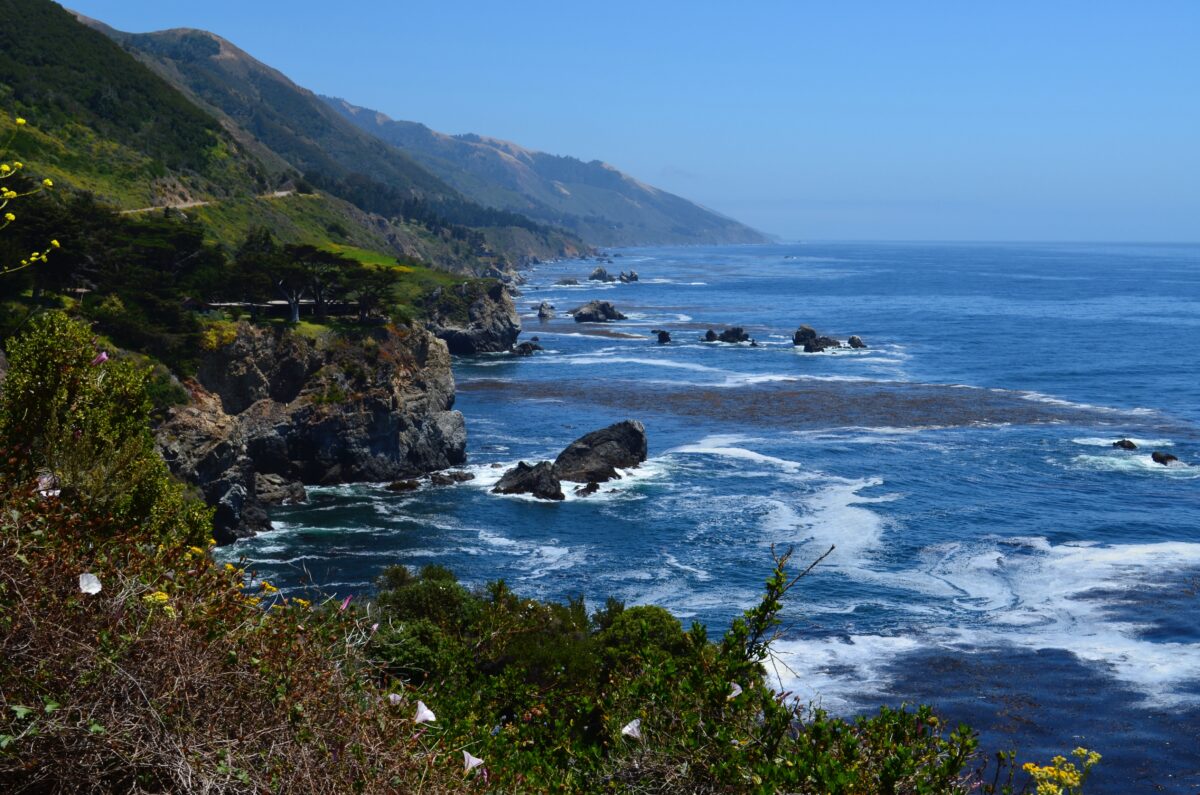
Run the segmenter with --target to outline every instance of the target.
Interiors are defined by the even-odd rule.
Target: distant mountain
[[[81,20],[104,33],[205,109],[217,116],[247,150],[256,151],[264,162],[299,173],[305,181],[364,210],[384,217],[482,229],[490,247],[512,259],[568,255],[583,248],[578,239],[517,213],[472,202],[399,149],[359,129],[315,95],[217,35],[202,30],[177,29],[141,34],[125,33],[81,16]]]
[[[731,243],[766,243],[764,234],[734,220],[637,180],[600,161],[588,162],[526,149],[513,143],[472,134],[455,136],[439,133],[419,123],[394,120],[381,113],[332,97],[322,97],[329,106],[375,137],[404,150],[451,186],[479,203],[512,211],[574,231],[590,243],[600,245]]]

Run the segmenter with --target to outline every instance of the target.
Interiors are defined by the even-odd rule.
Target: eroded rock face
[[[555,475],[553,465],[547,461],[543,461],[531,466],[522,461],[504,474],[492,491],[499,494],[522,494],[526,493],[541,499],[558,501],[565,499],[559,479]]]
[[[453,410],[454,386],[447,346],[423,329],[374,329],[361,340],[353,341],[334,336],[314,341],[289,332],[241,323],[235,341],[205,355],[194,380],[187,383],[193,401],[173,411],[157,430],[158,445],[174,473],[201,489],[208,504],[217,506],[215,537],[223,544],[269,527],[263,505],[301,495],[304,485],[362,481],[392,481],[464,463],[466,435],[462,414]]]
[[[568,446],[556,459],[553,466],[554,475],[560,480],[584,483],[599,483],[619,477],[616,468],[632,468],[646,460],[647,444],[645,429],[641,422],[634,420],[625,420],[581,437]]]
[[[605,268],[601,266],[594,269],[592,273],[589,275],[588,279],[593,281],[610,282],[616,281],[616,277],[612,276]]]
[[[430,331],[445,342],[451,354],[460,355],[507,351],[512,347],[521,331],[520,319],[509,292],[503,283],[465,282],[454,287],[435,290],[426,300],[426,307],[431,319],[426,325]]]
[[[606,322],[626,319],[626,316],[619,312],[612,303],[605,301],[592,301],[571,311],[575,322]]]

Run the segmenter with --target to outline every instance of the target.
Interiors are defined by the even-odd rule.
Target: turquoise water
[[[223,550],[291,589],[309,581],[337,594],[364,593],[384,565],[441,563],[474,585],[502,576],[520,593],[555,598],[581,593],[596,604],[611,594],[632,603],[656,603],[717,630],[754,601],[771,565],[770,546],[794,546],[801,562],[836,547],[787,607],[788,635],[778,647],[778,685],[845,715],[903,701],[926,701],[982,730],[985,747],[1018,746],[1024,759],[1044,758],[1082,743],[1106,754],[1095,792],[1200,792],[1200,500],[1200,246],[814,244],[789,246],[622,250],[609,269],[637,269],[636,284],[555,286],[562,276],[584,279],[595,263],[563,262],[537,267],[519,301],[527,338],[536,334],[547,350],[530,358],[487,355],[455,364],[474,482],[397,496],[371,484],[313,490],[309,504],[278,510],[274,531]],[[649,462],[597,496],[552,504],[488,493],[505,466],[550,457],[585,432],[628,416],[644,421],[650,440]],[[563,311],[593,298],[611,300],[630,320],[600,327],[576,325],[567,317],[540,324],[529,307],[545,299]],[[859,333],[870,348],[803,355],[789,341],[800,322],[843,339]],[[745,325],[759,346],[701,343],[705,328]],[[1184,463],[1166,468],[1149,460],[1152,449],[1172,452]],[[676,341],[659,347],[648,332],[670,330]],[[1111,440],[1137,439],[1137,452],[1114,450]]]

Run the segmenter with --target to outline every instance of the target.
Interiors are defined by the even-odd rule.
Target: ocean
[[[1200,793],[1200,245],[812,243],[770,246],[621,249],[608,269],[638,271],[638,283],[586,282],[595,262],[567,261],[536,266],[518,300],[527,339],[536,335],[546,350],[528,358],[494,354],[455,362],[458,402],[467,419],[470,482],[399,495],[372,484],[311,489],[309,503],[276,510],[275,530],[220,550],[224,560],[240,559],[287,591],[312,584],[337,595],[370,593],[372,579],[388,564],[445,564],[470,585],[503,578],[520,594],[557,599],[581,593],[596,607],[607,597],[660,605],[717,633],[757,599],[775,550],[793,547],[798,565],[835,550],[792,594],[771,674],[776,686],[842,715],[905,703],[929,702],[948,720],[973,725],[986,749],[1017,748],[1020,761],[1042,762],[1082,744],[1105,755],[1088,793]],[[646,424],[651,457],[596,495],[553,504],[489,493],[506,466],[552,458],[580,435],[628,417]],[[800,323],[841,339],[860,334],[869,347],[804,354],[790,340]],[[593,298],[611,301],[629,320],[601,325],[576,324],[563,312]],[[758,345],[701,342],[705,329],[743,325]],[[561,316],[543,324],[531,308],[545,300]],[[1172,467],[1152,462],[1155,449],[1179,457]],[[673,342],[658,346],[650,331],[669,330]],[[1121,437],[1139,445],[1132,452],[1111,447]]]

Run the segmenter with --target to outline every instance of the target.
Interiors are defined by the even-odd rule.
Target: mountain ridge
[[[639,180],[600,160],[589,161],[533,150],[510,141],[474,133],[454,135],[438,132],[419,122],[397,120],[380,111],[355,105],[342,98],[319,95],[328,105],[362,129],[403,150],[460,192],[481,203],[523,213],[534,219],[567,228],[595,245],[734,243],[762,243],[770,240],[766,235],[724,215]]]

